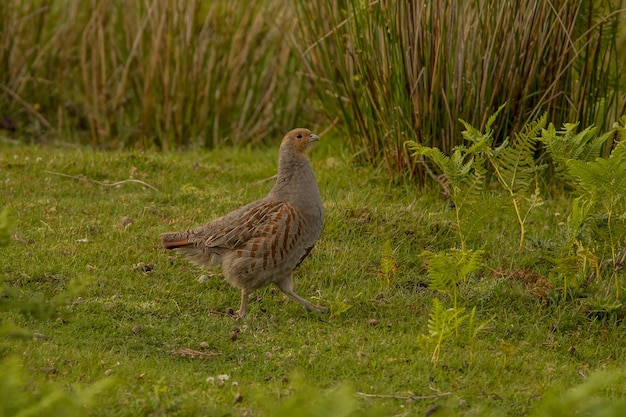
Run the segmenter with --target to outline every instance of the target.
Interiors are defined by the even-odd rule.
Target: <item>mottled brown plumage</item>
[[[318,186],[306,153],[312,143],[320,138],[308,130],[299,128],[288,132],[280,145],[277,181],[269,194],[261,199],[246,205],[207,224],[188,231],[162,234],[163,246],[184,255],[190,262],[205,267],[221,266],[225,280],[242,291],[241,305],[238,313],[241,318],[245,316],[248,296],[255,290],[273,283],[283,292],[309,310],[318,310],[322,309],[297,295],[293,289],[292,275],[294,270],[308,255],[317,241],[322,230],[324,213]]]

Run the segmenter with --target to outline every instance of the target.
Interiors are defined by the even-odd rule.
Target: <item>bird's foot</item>
[[[313,311],[322,312],[328,310],[328,307],[311,304],[309,302],[309,305],[306,305],[305,308],[308,311]]]

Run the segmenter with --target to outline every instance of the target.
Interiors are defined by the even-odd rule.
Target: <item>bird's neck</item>
[[[280,153],[279,158],[277,180],[270,194],[280,195],[289,199],[295,198],[302,194],[301,189],[317,189],[317,185],[313,171],[308,158],[304,156],[284,153]]]

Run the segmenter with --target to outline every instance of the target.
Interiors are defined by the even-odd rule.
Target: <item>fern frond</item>
[[[483,192],[485,177],[485,170],[481,160],[473,155],[463,154],[459,151],[455,150],[452,155],[450,168],[448,172],[444,172],[450,181],[451,185],[457,188],[457,196],[467,201],[471,197],[477,197]]]
[[[457,333],[459,327],[464,321],[468,319],[469,315],[464,313],[464,309],[450,308],[446,309],[438,298],[434,298],[432,304],[428,320],[428,339],[436,344],[431,358],[434,365],[438,362],[441,349],[443,342],[452,337],[453,333]]]
[[[438,298],[433,298],[427,324],[429,337],[433,340],[437,338],[442,338],[451,333],[452,329],[448,327],[449,315],[445,313],[447,310]]]
[[[388,291],[393,278],[396,274],[398,270],[398,265],[396,259],[394,258],[392,245],[390,240],[386,240],[383,245],[381,256],[380,266],[380,270],[378,274],[381,287],[381,290],[384,285]]]
[[[580,230],[587,217],[590,206],[590,202],[582,197],[578,197],[573,200],[571,204],[571,210],[566,222],[565,237],[564,248],[568,250],[573,246],[578,236]]]
[[[412,151],[411,156],[418,156],[420,155],[427,156],[433,160],[446,157],[441,150],[435,147],[429,147],[425,146],[420,143],[411,140],[405,142],[405,146],[411,151]],[[433,153],[440,154],[433,156]]]
[[[566,299],[570,288],[573,287],[575,288],[579,286],[580,280],[579,278],[581,269],[580,260],[576,255],[569,255],[564,257],[556,259],[553,267],[550,272],[553,281],[560,281],[563,286],[563,298]]]
[[[553,164],[556,176],[563,181],[570,182],[573,180],[568,171],[567,166],[567,160],[577,160],[587,162],[591,161],[600,156],[603,147],[605,143],[614,132],[610,131],[598,136],[597,134],[598,128],[591,126],[578,133],[576,131],[578,127],[578,123],[574,124],[566,123],[560,131],[557,131],[554,125],[550,124],[547,129],[543,130],[540,139],[551,159]]]
[[[477,155],[481,155],[489,150],[493,144],[493,131],[491,127],[499,114],[506,105],[506,103],[498,108],[487,120],[484,133],[461,118],[459,120],[463,125],[465,130],[462,133],[463,138],[472,144],[466,151],[467,154]]]
[[[448,338],[452,332],[452,328],[449,326],[445,308],[438,298],[432,300],[431,308],[429,314],[427,327],[428,329],[428,340],[434,342],[435,346],[431,358],[431,362],[434,364],[438,362],[442,344],[444,340]]]
[[[619,141],[611,153],[611,157],[613,157],[622,160],[626,159],[626,126],[623,133],[624,137],[624,138]]]
[[[336,318],[348,311],[353,306],[344,300],[338,298],[337,296],[335,300],[330,300],[328,304],[330,309],[330,318]]]
[[[579,147],[572,150],[572,158],[589,161],[600,156],[603,147],[605,143],[613,133],[610,131],[596,137],[597,128],[587,128],[578,135],[575,136],[572,142]]]
[[[481,268],[486,252],[482,250],[478,250],[474,251],[465,251],[459,253],[459,261],[457,262],[457,266],[459,269],[459,274],[462,280],[466,281],[468,276],[472,273],[476,272]]]
[[[424,156],[428,158],[436,165],[446,178],[452,189],[452,197],[456,206],[459,207],[468,202],[477,200],[484,187],[485,173],[483,162],[479,156],[469,154],[463,146],[456,147],[450,156],[445,155],[442,151],[437,148],[427,147],[413,141],[407,141],[406,145],[412,152],[412,156]]]
[[[486,252],[479,250],[475,251],[453,250],[452,251],[435,253],[429,251],[425,251],[421,254],[426,258],[430,280],[430,287],[438,291],[444,292],[455,296],[457,283],[465,282],[470,274],[480,269]]]
[[[454,204],[456,225],[460,240],[461,248],[464,249],[466,240],[464,222],[461,215],[461,211],[465,211],[465,206],[480,200],[484,189],[485,179],[484,156],[479,153],[472,153],[462,145],[455,147],[451,155],[447,156],[437,148],[426,147],[414,141],[406,141],[405,146],[412,152],[412,156],[424,156],[430,159],[442,172],[442,176],[430,175],[443,185],[444,190],[452,199]],[[474,129],[467,123],[467,132],[481,136],[480,132]],[[474,147],[474,151],[479,148]],[[440,177],[445,177],[444,181]]]
[[[462,133],[463,138],[471,143],[481,147],[490,147],[493,139],[491,134],[486,133],[484,134],[463,119],[458,120],[464,125],[464,130]]]
[[[622,116],[621,116],[617,122],[613,124],[613,129],[617,132],[619,136],[621,141],[626,141],[626,114]]]
[[[560,274],[564,277],[569,280],[573,277],[577,276],[580,270],[580,259],[575,255],[569,255],[564,257],[556,259],[555,264],[551,271]]]
[[[536,186],[537,172],[544,167],[536,165],[534,155],[539,135],[546,123],[547,117],[545,113],[540,119],[525,125],[523,131],[515,135],[515,140],[509,145],[507,141],[494,150],[489,150],[486,155],[492,167],[499,182],[508,194],[514,209],[520,229],[520,238],[519,249],[523,248],[525,236],[525,222],[528,215],[533,208],[542,203]],[[525,211],[522,205],[525,201],[530,202],[529,209]],[[532,189],[535,193],[530,195]]]
[[[564,288],[564,297],[567,297],[567,287],[578,287],[584,280],[590,270],[595,274],[596,280],[600,280],[600,264],[599,257],[588,248],[584,246],[575,240],[576,253],[555,259],[554,266],[551,270],[552,275],[556,274],[562,280]]]
[[[447,156],[438,148],[427,147],[413,141],[407,141],[406,145],[412,152],[412,156],[424,156],[430,159],[441,171],[445,175],[452,186],[458,189],[463,188],[463,182],[471,171],[474,165],[474,158],[468,155],[459,148],[455,148],[451,156]]]
[[[492,132],[491,126],[492,126],[500,112],[506,107],[507,103],[505,102],[488,118],[485,128],[486,132]]]
[[[626,238],[626,178],[626,140],[619,140],[608,158],[597,158],[593,161],[568,160],[567,165],[568,171],[575,180],[575,185],[582,198],[588,201],[590,214],[597,220],[591,227],[599,237],[598,241],[603,243],[610,251],[611,264],[616,265],[620,264],[619,255],[620,251]],[[615,296],[619,298],[621,290],[619,275],[614,269],[611,279],[614,284]],[[584,261],[593,266],[594,262],[592,258],[585,256]]]
[[[626,200],[626,142],[621,140],[608,158],[598,158],[594,161],[587,162],[578,160],[571,160],[567,161],[567,166],[569,174],[575,179],[577,188],[593,202],[601,202],[605,207]]]
[[[0,246],[7,245],[10,241],[10,237],[11,231],[15,225],[15,221],[13,213],[7,206],[0,213]]]
[[[526,192],[530,190],[536,172],[541,168],[535,164],[534,155],[539,137],[539,134],[544,127],[547,120],[547,115],[545,114],[538,120],[530,123],[525,126],[522,132],[515,135],[515,140],[508,146],[501,146],[496,149],[489,155],[489,159],[496,173],[498,180],[509,193],[514,194],[521,192]]]
[[[428,268],[428,272],[430,280],[429,285],[432,289],[450,294],[452,294],[452,292],[459,280],[458,270],[456,268],[456,263],[453,258],[444,252],[436,253],[426,251],[421,254],[426,258]]]

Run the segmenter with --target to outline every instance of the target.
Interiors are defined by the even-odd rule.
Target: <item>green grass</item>
[[[247,318],[240,322],[218,313],[238,305],[240,294],[216,276],[203,283],[197,279],[205,272],[159,248],[159,233],[195,226],[267,193],[276,167],[276,148],[165,153],[137,152],[97,152],[86,149],[3,145],[0,161],[0,209],[8,205],[16,216],[11,242],[1,249],[0,272],[5,282],[0,301],[2,323],[1,358],[18,357],[26,379],[18,393],[34,399],[51,386],[69,391],[108,380],[86,411],[88,415],[207,415],[214,416],[346,415],[355,410],[381,409],[381,415],[422,415],[437,404],[461,415],[526,415],[537,409],[539,415],[554,415],[541,402],[555,392],[559,401],[573,398],[574,408],[589,401],[559,395],[583,382],[596,371],[618,369],[625,361],[624,326],[619,315],[593,315],[579,298],[565,302],[558,291],[539,278],[547,276],[549,265],[537,244],[519,252],[516,225],[499,200],[490,202],[481,214],[492,220],[467,243],[488,253],[485,267],[457,290],[465,308],[476,307],[478,321],[492,320],[470,347],[453,341],[444,344],[438,365],[431,364],[431,347],[423,343],[432,298],[444,296],[429,289],[422,250],[441,251],[455,247],[454,211],[432,190],[389,184],[384,173],[352,164],[334,138],[326,138],[311,154],[328,218],[318,245],[296,274],[296,290],[304,297],[331,308],[328,313],[310,314],[272,288],[260,289],[250,302]],[[569,198],[559,195],[548,200],[528,222],[528,240],[545,243],[569,206]],[[382,255],[389,257],[389,246],[398,271],[392,271],[390,287],[380,284]],[[596,394],[612,402],[626,395],[623,378]],[[174,354],[186,348],[216,355],[193,359]],[[140,262],[153,265],[149,273],[137,267]],[[157,190],[135,182],[111,183],[131,179],[143,181]],[[222,386],[217,382],[220,374],[230,375]],[[365,397],[355,392],[398,397]],[[122,217],[134,219],[124,227]]]

